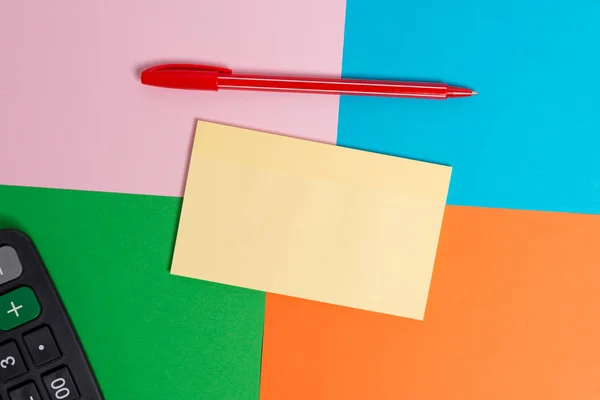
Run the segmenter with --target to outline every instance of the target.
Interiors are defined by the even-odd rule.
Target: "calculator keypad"
[[[80,343],[52,281],[33,244],[28,237],[21,232],[13,230],[0,230],[0,400],[102,400],[103,398]]]

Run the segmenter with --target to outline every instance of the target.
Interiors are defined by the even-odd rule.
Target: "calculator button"
[[[72,400],[79,399],[80,395],[74,382],[68,367],[63,367],[44,376],[43,377],[43,382],[52,400]]]
[[[5,382],[26,372],[27,370],[22,357],[14,341],[10,341],[0,346],[0,379]]]
[[[40,366],[61,357],[61,352],[48,326],[44,326],[24,336],[24,340],[27,348],[32,358],[35,365],[39,367]]]
[[[15,279],[21,275],[22,271],[22,265],[18,257],[17,253],[12,247],[8,246],[2,246],[0,249],[0,285]]]
[[[40,305],[33,291],[27,287],[20,287],[1,296],[0,297],[0,330],[7,331],[34,319],[40,314]]]
[[[30,382],[10,391],[9,392],[9,400],[43,400],[34,382]]]

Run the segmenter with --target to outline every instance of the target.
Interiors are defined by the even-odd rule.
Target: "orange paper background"
[[[447,400],[494,399],[600,399],[600,226],[600,216],[447,206],[426,313],[422,322],[271,294],[267,295],[261,388],[261,400],[328,399],[443,399]]]

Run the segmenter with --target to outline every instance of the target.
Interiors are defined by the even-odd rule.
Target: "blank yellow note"
[[[171,272],[173,274],[410,318],[423,319],[451,173],[449,167],[200,121],[197,126]]]

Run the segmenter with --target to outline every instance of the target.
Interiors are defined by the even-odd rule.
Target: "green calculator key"
[[[40,314],[41,309],[38,301],[32,289],[28,287],[23,286],[0,296],[0,330],[7,331],[34,319]]]

